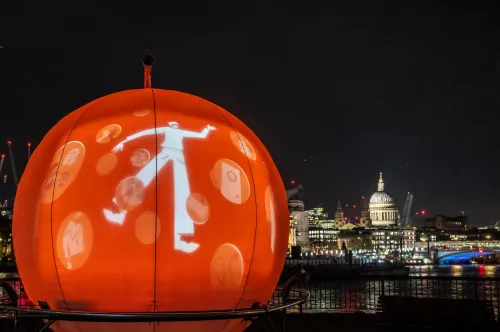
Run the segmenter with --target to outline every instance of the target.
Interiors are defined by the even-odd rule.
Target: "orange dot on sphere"
[[[230,133],[230,138],[233,143],[240,152],[247,156],[247,158],[251,159],[252,160],[256,160],[256,153],[252,146],[247,138],[246,138],[241,134],[239,134],[234,131]]]
[[[212,286],[217,289],[237,289],[240,285],[242,281],[244,271],[243,270],[243,259],[240,250],[232,244],[224,243],[216,251],[213,256],[210,267],[210,278]]]
[[[48,203],[60,197],[71,185],[79,173],[85,157],[85,149],[83,143],[76,141],[72,141],[59,148],[53,156],[49,167],[49,171],[45,178],[41,187],[42,195],[41,199],[43,203]]]
[[[131,164],[135,167],[142,167],[146,165],[150,160],[151,156],[148,150],[142,148],[133,152],[132,156],[130,158]]]
[[[208,200],[202,195],[197,193],[192,193],[188,198],[186,202],[187,211],[189,215],[193,220],[197,224],[203,224],[209,219],[210,213],[210,208]]]
[[[139,89],[119,92],[98,99],[68,114],[49,131],[34,151],[19,183],[15,201],[12,231],[17,266],[27,295],[37,305],[40,300],[56,310],[78,310],[94,312],[147,312],[154,302],[156,311],[231,310],[250,307],[255,303],[266,304],[272,296],[279,279],[286,254],[289,229],[289,215],[284,185],[270,155],[262,143],[248,127],[230,113],[216,105],[199,97],[179,92],[156,89]],[[240,330],[245,326],[226,321],[193,323],[119,323],[59,322],[51,326],[58,332],[119,332],[136,331],[140,332],[195,331],[222,332],[227,325]]]
[[[155,242],[158,238],[160,234],[161,230],[161,224],[155,213],[150,211],[144,211],[137,219],[135,223],[135,234],[140,243],[145,244],[151,244]]]
[[[227,159],[220,159],[213,166],[210,176],[214,186],[219,190],[223,197],[227,199],[230,202],[236,204],[242,204],[246,202],[250,196],[250,184],[247,176],[243,169],[234,161]]]
[[[98,161],[96,165],[96,172],[100,175],[104,175],[108,174],[114,169],[117,164],[118,160],[117,156],[113,153],[107,153],[98,159]]]
[[[149,109],[138,109],[133,112],[133,115],[137,117],[142,117],[147,115],[152,111]]]
[[[143,202],[145,197],[145,187],[142,181],[138,177],[132,176],[124,179],[119,183],[116,189],[116,203],[122,210],[127,211],[132,210]]]
[[[61,224],[57,236],[57,253],[60,263],[68,270],[76,270],[83,266],[89,257],[91,253],[93,245],[93,233],[92,224],[88,217],[83,212],[74,212],[67,216]]]
[[[122,130],[121,126],[117,124],[110,124],[99,130],[97,134],[96,135],[96,139],[97,143],[101,144],[105,144],[110,142],[115,139],[119,136]]]

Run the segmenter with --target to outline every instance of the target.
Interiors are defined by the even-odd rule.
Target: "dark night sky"
[[[500,219],[500,141],[498,127],[500,100],[500,8],[492,1],[475,1],[457,8],[418,1],[389,2],[365,1],[318,2],[321,6],[305,1],[280,5],[258,0],[247,7],[236,1],[221,5],[163,1],[158,5],[145,1],[65,1],[47,1],[28,2],[2,1],[0,7],[0,78],[1,140],[13,139],[20,169],[26,159],[25,142],[31,140],[35,145],[58,119],[85,103],[105,94],[142,86],[141,52],[151,41],[156,55],[153,86],[197,94],[224,107],[244,121],[260,137],[271,153],[286,184],[293,178],[306,187],[305,200],[309,208],[321,204],[332,213],[338,200],[352,205],[375,190],[378,172],[383,170],[387,190],[395,195],[401,210],[407,190],[415,192],[415,207],[424,208],[431,214],[458,214],[463,208],[476,226]]]

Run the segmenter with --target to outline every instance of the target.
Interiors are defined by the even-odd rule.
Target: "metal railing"
[[[292,308],[292,310],[308,312],[373,312],[381,311],[380,300],[381,296],[392,296],[434,299],[480,300],[488,302],[494,313],[495,319],[499,321],[500,303],[500,278],[486,278],[482,279],[476,278],[446,277],[396,277],[392,278],[382,277],[367,277],[350,280],[338,280],[326,282],[313,282],[305,284],[304,288],[310,293],[310,298],[303,305]],[[280,301],[280,295],[277,291],[270,302]]]
[[[11,286],[18,296],[17,302],[17,306],[22,307],[27,307],[32,305],[24,290],[21,280],[18,278],[5,278],[0,280],[0,281],[4,281]],[[11,297],[9,295],[6,290],[0,287],[0,304],[7,304],[11,301]]]
[[[500,278],[435,277],[360,277],[350,280],[336,280],[325,282],[310,282],[297,286],[306,290],[310,293],[309,299],[303,304],[292,307],[290,311],[303,312],[365,312],[372,313],[381,311],[380,300],[381,296],[395,296],[434,299],[479,300],[488,302],[494,313],[496,320],[499,321],[500,309]],[[29,301],[23,291],[22,282],[18,279],[5,280],[20,294],[18,305],[22,307],[29,306]],[[269,303],[274,306],[283,304],[281,290],[277,289]],[[0,288],[0,298],[7,295]]]

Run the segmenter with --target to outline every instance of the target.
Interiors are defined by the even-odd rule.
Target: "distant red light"
[[[3,154],[2,153],[1,158],[5,158],[5,154]]]
[[[7,142],[10,146],[11,142],[9,139]]]
[[[28,141],[28,147],[32,146],[31,145],[30,141],[29,143]]]
[[[356,208],[356,205],[353,205],[354,208]]]

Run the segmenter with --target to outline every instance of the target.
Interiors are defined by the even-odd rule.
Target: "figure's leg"
[[[183,150],[178,150],[172,157],[174,165],[173,169],[174,187],[174,200],[175,204],[174,211],[174,248],[187,253],[191,253],[198,249],[199,244],[191,242],[187,242],[180,239],[182,235],[194,235],[194,222],[189,215],[187,211],[186,203],[191,193],[187,169],[184,160]]]
[[[166,165],[169,160],[171,160],[166,151],[162,151],[138,172],[136,176],[143,184],[146,189],[150,183],[151,183],[156,176],[159,171]],[[103,211],[106,219],[111,222],[120,224],[123,224],[127,212],[119,208],[116,201],[116,196],[111,200],[120,211],[118,213],[114,213],[110,210],[104,209]]]
[[[165,149],[158,153],[158,155],[154,158],[145,166],[141,170],[136,176],[143,184],[146,189],[150,183],[154,180],[157,175],[165,166],[172,158]]]

